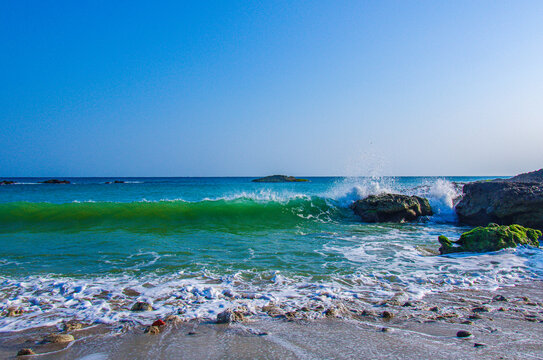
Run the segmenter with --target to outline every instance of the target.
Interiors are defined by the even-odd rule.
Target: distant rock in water
[[[439,236],[438,239],[441,245],[439,250],[441,254],[446,254],[460,252],[483,252],[496,251],[506,248],[513,248],[519,245],[527,245],[537,247],[539,246],[539,240],[542,235],[541,231],[514,224],[509,226],[503,225],[491,224],[486,227],[478,227],[462,234],[459,240],[455,241],[450,241],[446,236]]]
[[[2,180],[4,181],[0,181],[0,185],[9,185],[14,184],[17,182],[6,180]]]
[[[117,180],[115,180],[114,183],[117,184],[125,183],[125,181]]]
[[[460,222],[471,225],[486,225],[491,222],[505,225],[518,224],[543,230],[543,169],[534,172],[518,175],[509,179],[499,179],[488,181],[478,181],[470,183],[464,185],[462,199],[457,205],[455,209]]]
[[[258,182],[273,183],[294,182],[307,182],[310,180],[296,178],[292,176],[278,175],[271,175],[273,176],[269,176],[257,179],[252,180],[252,182]]]
[[[433,213],[428,200],[417,196],[412,196],[397,194],[382,194],[378,195],[371,195],[361,200],[354,202],[351,206],[355,213],[361,217],[364,222],[402,222],[414,220],[421,216],[431,216]]]
[[[44,181],[41,183],[48,184],[70,184],[70,181],[66,180],[51,179],[49,180]]]

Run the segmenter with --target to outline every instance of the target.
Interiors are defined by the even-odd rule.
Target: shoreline
[[[302,310],[290,318],[271,318],[257,315],[246,316],[244,321],[221,325],[207,320],[193,320],[186,322],[167,322],[158,334],[144,333],[147,326],[133,322],[120,322],[113,326],[97,324],[77,329],[77,323],[68,333],[74,335],[75,341],[65,344],[40,343],[47,335],[60,332],[56,326],[0,333],[0,358],[14,358],[21,348],[32,348],[43,359],[107,359],[116,357],[137,359],[154,358],[296,358],[303,359],[326,358],[373,358],[377,359],[394,358],[402,359],[423,358],[457,359],[461,358],[510,359],[543,358],[543,280],[529,280],[510,286],[504,286],[495,291],[460,289],[447,292],[428,294],[420,300],[407,303],[393,300],[376,305],[369,304],[364,310],[351,308],[349,303],[339,302],[325,311],[326,317],[318,319],[303,319]],[[460,329],[474,334],[465,340],[456,336]]]

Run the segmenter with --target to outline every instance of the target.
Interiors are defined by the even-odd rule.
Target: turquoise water
[[[538,276],[541,253],[539,249],[519,249],[479,255],[435,256],[438,246],[437,237],[442,234],[455,238],[468,228],[457,225],[452,202],[460,194],[462,183],[478,179],[468,177],[444,178],[410,177],[406,178],[310,178],[311,182],[275,184],[253,183],[248,178],[68,178],[73,184],[39,184],[43,179],[12,179],[23,184],[0,186],[0,306],[4,309],[15,306],[25,308],[24,317],[0,319],[0,329],[17,329],[52,323],[74,317],[93,322],[108,322],[147,316],[127,311],[135,300],[151,301],[157,313],[183,312],[187,317],[211,317],[222,307],[237,303],[253,306],[271,301],[287,302],[293,306],[300,306],[308,301],[326,302],[335,299],[380,299],[402,292],[408,297],[420,297],[426,293],[456,287],[490,287],[516,280]],[[347,207],[355,200],[380,191],[422,195],[428,198],[436,215],[415,224],[364,224]],[[104,184],[115,180],[127,181],[121,184]]]

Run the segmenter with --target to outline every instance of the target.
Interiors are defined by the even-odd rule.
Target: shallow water
[[[252,183],[250,178],[130,178],[123,184],[104,184],[119,178],[70,178],[71,184],[39,184],[43,179],[13,179],[24,184],[0,186],[0,308],[23,307],[26,313],[19,318],[0,318],[0,330],[13,330],[54,323],[73,317],[86,321],[107,323],[180,312],[186,317],[214,317],[218,311],[234,303],[254,307],[274,301],[297,307],[309,302],[325,303],[339,299],[372,301],[400,294],[407,298],[418,298],[429,292],[459,287],[490,288],[520,279],[539,277],[543,270],[541,249],[520,248],[485,254],[462,254],[448,257],[434,255],[438,248],[437,236],[443,234],[454,239],[468,228],[457,225],[452,202],[460,194],[462,183],[480,178],[401,177],[397,178],[310,178],[311,182],[278,184]],[[428,198],[436,215],[415,224],[364,224],[347,207],[355,200],[380,191],[422,195]],[[137,300],[150,301],[155,310],[151,315],[130,312],[130,306]]]

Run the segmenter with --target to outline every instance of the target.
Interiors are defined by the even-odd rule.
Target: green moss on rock
[[[541,231],[521,226],[516,224],[510,225],[504,225],[490,224],[486,227],[478,227],[462,234],[459,240],[453,242],[443,235],[438,238],[441,245],[439,250],[441,254],[461,252],[484,252],[495,251],[506,248],[512,248],[521,245],[527,245],[537,247],[539,246],[539,239],[542,235]]]

